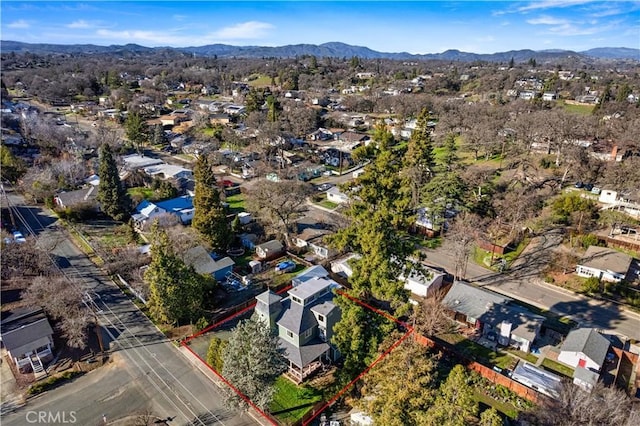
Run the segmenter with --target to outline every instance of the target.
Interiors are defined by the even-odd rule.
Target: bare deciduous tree
[[[421,304],[415,307],[412,319],[418,333],[427,336],[433,336],[445,332],[451,328],[452,323],[448,315],[448,308],[442,304],[442,300],[445,294],[444,292],[437,292],[437,293],[424,299]]]
[[[639,409],[633,405],[631,400],[624,391],[611,387],[606,387],[599,381],[592,390],[588,392],[570,382],[564,382],[560,387],[558,397],[543,404],[534,411],[524,415],[525,419],[532,420],[534,424],[559,426],[594,425],[613,426],[638,424],[631,422],[639,418]]]
[[[311,189],[310,185],[296,180],[276,182],[272,182],[264,180],[256,183],[252,190],[247,193],[247,205],[249,209],[257,213],[271,228],[274,231],[281,234],[285,239],[289,244],[289,237],[293,230],[294,221],[306,210],[306,204],[307,198],[311,193]]]

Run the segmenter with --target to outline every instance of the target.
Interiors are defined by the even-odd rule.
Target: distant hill
[[[547,50],[537,51],[525,49],[489,54],[481,54],[449,50],[441,53],[427,54],[412,54],[405,52],[379,52],[363,46],[355,46],[338,42],[331,42],[318,45],[308,44],[287,45],[275,47],[257,46],[236,46],[221,44],[176,48],[164,47],[150,48],[134,44],[103,46],[88,44],[62,45],[52,44],[33,44],[14,41],[0,41],[0,49],[4,52],[30,52],[38,54],[92,54],[101,53],[124,54],[139,54],[163,51],[172,51],[205,56],[232,57],[292,57],[310,55],[321,57],[358,57],[368,59],[428,60],[432,59],[452,61],[470,62],[474,61],[507,62],[513,58],[515,62],[524,62],[533,59],[540,61],[568,58],[585,57],[612,60],[627,59],[640,61],[640,49],[603,47],[580,52],[564,50]]]

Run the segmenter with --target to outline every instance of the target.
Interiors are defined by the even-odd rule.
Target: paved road
[[[2,418],[2,425],[23,425],[28,423],[27,414],[32,411],[67,412],[75,411],[76,424],[91,425],[102,424],[103,414],[107,415],[108,422],[133,416],[148,411],[161,418],[174,417],[173,425],[251,425],[256,424],[247,414],[230,411],[223,406],[220,390],[185,358],[108,278],[57,229],[52,229],[55,220],[38,207],[20,207],[18,217],[24,219],[23,231],[32,230],[38,235],[39,241],[54,241],[51,251],[58,259],[64,273],[84,286],[93,299],[91,303],[104,330],[105,344],[116,361],[107,367],[100,369],[28,402],[26,406]],[[20,200],[14,193],[10,198],[13,203]]]
[[[562,235],[557,232],[551,232],[541,236],[534,238],[520,256],[513,264],[508,272],[504,274],[495,273],[470,261],[467,268],[466,279],[495,291],[544,309],[548,309],[561,315],[568,316],[586,327],[594,327],[631,338],[640,339],[640,315],[620,308],[618,304],[591,299],[546,283],[539,276],[544,267],[549,264],[555,254],[554,249],[562,242]],[[426,263],[451,271],[455,270],[454,260],[444,247],[426,251],[427,256]]]

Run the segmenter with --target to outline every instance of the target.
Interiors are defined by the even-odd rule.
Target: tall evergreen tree
[[[467,373],[462,365],[458,364],[450,371],[446,381],[440,387],[440,391],[432,407],[427,414],[426,424],[440,425],[445,426],[466,426],[477,416],[478,410],[478,405],[474,398],[473,390],[468,382],[468,377]]]
[[[103,212],[112,218],[119,221],[123,221],[128,218],[131,207],[131,200],[127,192],[120,179],[116,163],[112,153],[111,148],[108,144],[103,144],[100,149],[100,159],[98,173],[100,180],[98,187],[97,199],[100,203]]]
[[[198,158],[194,171],[195,180],[194,215],[192,222],[192,226],[201,233],[210,245],[213,250],[220,251],[226,250],[231,237],[231,235],[224,208],[221,203],[221,194],[214,174],[206,155],[201,155]]]
[[[151,315],[157,321],[168,324],[191,323],[199,318],[201,314],[203,297],[207,288],[214,285],[213,278],[198,274],[193,267],[187,265],[174,251],[166,232],[160,228],[156,221],[152,228],[151,262],[144,276],[149,285],[150,293],[148,304]]]
[[[411,223],[410,195],[401,175],[401,157],[389,147],[390,134],[379,129],[374,139],[378,147],[376,159],[366,166],[364,174],[360,176],[357,183],[352,183],[349,188],[357,191],[346,214],[350,220],[349,225],[336,233],[332,240],[336,247],[353,251],[360,254],[361,258],[354,262],[350,281],[352,288],[351,293],[357,298],[390,300],[392,308],[397,309],[406,302],[407,295],[397,278],[404,268],[407,257],[414,253],[415,247],[407,237],[407,230]],[[390,330],[389,323],[365,310],[360,306],[344,298],[337,298],[336,302],[342,310],[342,319],[335,327],[334,342],[345,358],[345,365],[340,374],[345,381],[364,368],[375,356],[379,345]]]
[[[420,190],[429,180],[434,175],[435,159],[433,149],[433,142],[431,136],[431,131],[428,126],[430,118],[429,111],[425,108],[420,113],[417,118],[416,128],[411,135],[404,158],[404,175],[408,178],[411,189],[412,203],[414,208],[417,208],[420,201]]]
[[[222,375],[255,404],[262,409],[266,408],[272,400],[275,381],[286,369],[286,361],[277,336],[264,323],[254,318],[250,318],[239,323],[234,330],[224,350]],[[244,400],[229,388],[227,396],[227,404],[231,406],[245,406]]]
[[[149,130],[147,125],[142,116],[136,112],[130,112],[127,116],[125,123],[125,132],[128,139],[133,145],[139,154],[143,152],[143,145],[148,139],[148,134]]]

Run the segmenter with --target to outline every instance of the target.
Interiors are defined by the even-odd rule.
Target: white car
[[[20,231],[14,231],[13,233],[13,237],[14,241],[18,243],[23,243],[27,241]]]

